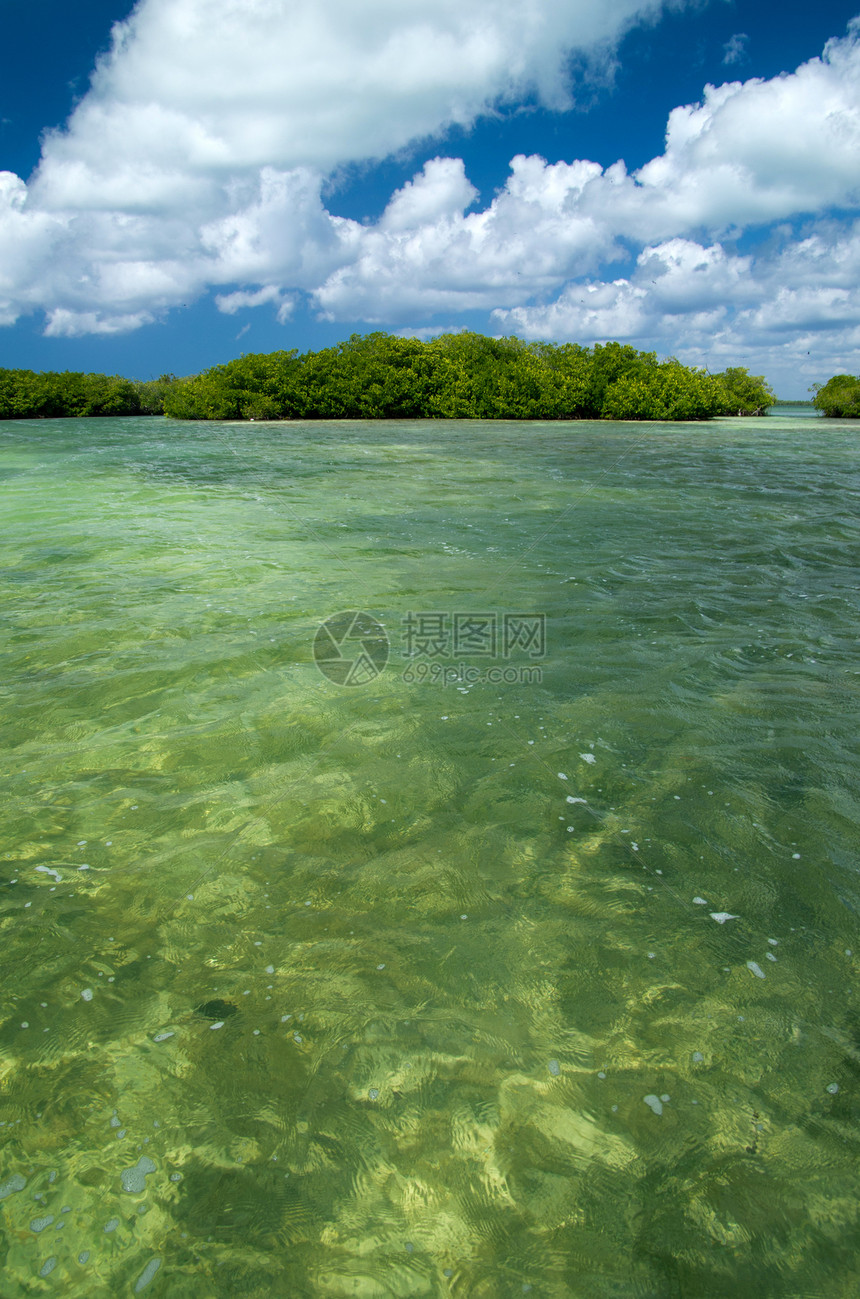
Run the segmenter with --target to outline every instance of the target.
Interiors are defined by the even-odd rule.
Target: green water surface
[[[137,1293],[181,1299],[417,1296],[688,1299],[786,1296],[855,1299],[860,1290],[860,1066],[857,637],[860,478],[858,426],[784,416],[677,426],[421,422],[186,425],[154,418],[0,423],[0,757],[0,1294],[102,1298]],[[391,657],[381,674],[349,688],[331,683],[313,661],[320,622],[344,610],[365,610],[385,625]],[[545,654],[439,643],[409,657],[408,616],[503,625],[505,614],[545,615]]]

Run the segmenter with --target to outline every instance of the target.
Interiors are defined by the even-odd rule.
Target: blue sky
[[[661,6],[630,0],[532,0],[424,0],[143,0],[136,6],[95,0],[75,9],[57,0],[6,0],[0,56],[0,208],[0,365],[104,370],[136,376],[192,372],[245,351],[317,347],[373,328],[429,334],[459,328],[590,343],[613,337],[716,370],[739,363],[769,377],[781,396],[804,397],[811,382],[860,368],[860,223],[860,28],[850,26],[860,4],[710,0]]]

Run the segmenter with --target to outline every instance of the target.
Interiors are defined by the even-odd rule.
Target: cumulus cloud
[[[860,203],[860,27],[844,40],[831,42],[823,59],[811,60],[791,76],[706,87],[702,103],[675,108],[668,119],[665,151],[631,175],[620,162],[606,169],[586,161],[550,164],[537,157],[514,157],[508,183],[485,211],[460,212],[468,193],[460,175],[455,204],[447,201],[457,163],[438,159],[392,200],[391,211],[421,193],[426,214],[422,224],[383,219],[374,230],[355,232],[357,255],[317,290],[316,300],[332,318],[359,318],[376,309],[382,317],[410,311],[480,307],[514,307],[571,279],[589,275],[602,263],[626,256],[630,244],[655,245],[706,233],[721,235],[838,206],[855,207]],[[690,268],[682,266],[672,283],[684,281]]]
[[[331,319],[399,319],[417,310],[433,312],[496,307],[500,302],[523,302],[537,291],[551,288],[613,254],[611,232],[589,213],[575,210],[587,185],[603,174],[599,165],[587,162],[547,164],[542,158],[518,156],[512,160],[509,181],[490,206],[481,212],[463,213],[475,192],[465,179],[460,160],[434,159],[413,182],[396,193],[377,226],[355,231],[355,256],[317,289],[313,297]],[[415,213],[419,197],[427,218],[419,223],[404,214]]]
[[[29,190],[7,172],[0,186],[0,312],[6,321],[38,305],[117,325],[182,302],[211,285],[261,286],[277,281],[299,288],[317,287],[356,247],[355,231],[325,210],[319,198],[323,181],[338,165],[382,157],[508,103],[534,96],[549,107],[566,107],[576,93],[567,73],[571,51],[598,65],[632,22],[657,15],[662,0],[569,0],[562,6],[547,0],[470,0],[361,0],[156,0],[140,0],[129,18],[113,28],[112,48],[95,69],[90,88],[63,130],[49,134]],[[440,202],[440,176],[423,190],[419,181],[388,214],[392,225],[434,217],[424,203]]]
[[[664,152],[630,175],[620,161],[608,169],[584,159],[554,162],[518,154],[504,186],[482,210],[462,160],[440,152],[437,139],[450,127],[530,96],[551,107],[566,107],[576,92],[568,77],[572,50],[599,64],[629,24],[657,15],[658,0],[573,0],[561,6],[549,0],[421,0],[199,0],[141,0],[129,19],[114,29],[113,45],[64,130],[49,135],[31,184],[0,172],[0,324],[41,307],[49,335],[107,334],[133,329],[213,288],[221,312],[272,308],[285,321],[301,293],[327,318],[423,328],[428,317],[477,309],[495,312],[498,325],[536,337],[606,337],[707,339],[821,334],[826,319],[854,329],[851,300],[857,272],[855,228],[829,215],[860,207],[860,21],[792,75],[705,87],[701,102],[677,107],[668,118]],[[368,226],[340,217],[323,202],[326,182],[341,165],[384,157],[423,139],[429,159],[391,198],[379,222]],[[786,222],[755,255],[732,251],[739,234]],[[740,32],[726,46],[726,63],[739,62],[746,39]],[[801,241],[793,230],[802,219],[813,220]]]
[[[278,285],[267,285],[256,291],[237,291],[224,295],[217,295],[215,300],[218,310],[231,316],[241,310],[272,304],[276,307],[277,320],[283,324],[292,313],[297,302],[294,297],[284,296]]]
[[[62,308],[57,308],[49,313],[44,333],[49,337],[79,337],[90,334],[107,335],[129,332],[153,321],[153,316],[146,312],[139,312],[123,316],[119,315],[106,316],[96,312],[77,312]]]
[[[91,91],[72,116],[66,130],[50,138],[45,153],[51,164],[43,181],[47,193],[63,201],[85,169],[91,194],[114,200],[118,161],[132,157],[145,175],[138,201],[148,203],[181,191],[192,198],[195,179],[202,194],[215,178],[253,168],[307,166],[328,170],[343,162],[383,157],[421,137],[435,134],[454,124],[468,125],[493,105],[535,93],[549,106],[566,106],[572,94],[566,78],[567,54],[574,48],[599,51],[635,19],[660,7],[649,0],[567,0],[562,6],[543,0],[469,0],[315,0],[141,0],[131,17],[114,29],[113,49],[96,70]]]
[[[463,160],[438,157],[426,163],[422,171],[393,195],[380,221],[380,228],[385,231],[406,231],[434,224],[448,217],[458,217],[478,196],[478,192],[467,179]]]

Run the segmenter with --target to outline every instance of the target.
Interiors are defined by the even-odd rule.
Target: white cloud
[[[601,262],[625,255],[629,244],[665,244],[705,232],[720,235],[837,206],[856,207],[860,201],[860,42],[855,35],[829,45],[825,60],[812,60],[791,76],[707,88],[702,103],[675,109],[669,117],[665,152],[629,176],[621,162],[605,170],[591,162],[547,164],[541,157],[515,157],[506,187],[483,212],[462,213],[471,192],[458,160],[437,160],[396,196],[377,227],[352,233],[357,254],[316,290],[316,300],[332,319],[395,319],[409,313],[486,307],[511,308],[593,272]],[[702,283],[701,268],[688,267],[682,258],[670,278],[676,299],[683,281],[691,279],[686,292],[697,297]]]
[[[572,50],[599,66],[626,27],[659,11],[661,0],[569,0],[561,6],[550,0],[420,0],[226,0],[141,0],[127,21],[114,26],[112,49],[97,66],[90,89],[61,131],[49,134],[29,190],[7,172],[0,187],[0,309],[5,320],[39,305],[101,322],[106,309],[117,319],[180,304],[212,284],[319,286],[338,265],[348,264],[357,244],[350,224],[328,214],[319,199],[322,180],[341,164],[383,157],[456,124],[468,126],[481,114],[531,95],[556,108],[571,102],[566,63]],[[440,176],[406,191],[388,215],[392,223],[428,219],[427,201],[440,202]],[[451,174],[451,202],[471,187]],[[143,266],[152,267],[149,288]]]
[[[79,337],[92,334],[99,335],[109,335],[129,332],[153,321],[153,316],[145,312],[140,312],[129,315],[106,316],[97,312],[75,312],[60,307],[50,312],[44,333],[49,337]]]
[[[681,317],[685,334],[709,330],[726,317],[728,307],[755,303],[760,290],[751,277],[751,257],[730,257],[720,245],[705,247],[688,240],[677,239],[644,249],[636,261],[633,274],[609,282],[593,280],[567,287],[555,301],[544,306],[496,310],[495,317],[506,329],[536,338],[574,337],[590,343],[611,338],[648,342],[674,339]]]
[[[237,291],[227,295],[217,295],[216,304],[219,310],[226,314],[234,314],[241,309],[257,307],[272,302],[279,303],[282,291],[275,285],[268,285],[256,291]]]
[[[271,304],[277,307],[277,319],[283,324],[292,313],[296,305],[295,298],[285,297],[278,285],[268,285],[256,291],[238,291],[225,295],[217,295],[215,300],[218,310],[226,314],[235,314],[240,310]],[[240,333],[244,333],[250,326],[246,325]]]
[[[725,43],[723,63],[727,65],[743,62],[747,59],[747,47],[750,37],[745,33],[736,33]]]
[[[358,229],[356,223],[331,216],[324,208],[320,196],[322,176],[302,167],[285,172],[265,167],[253,183],[232,186],[229,213],[205,224],[199,229],[200,274],[210,283],[260,283],[272,278],[302,289],[315,286],[348,257]]]
[[[416,311],[433,312],[495,307],[501,302],[524,302],[537,291],[552,288],[613,254],[612,235],[592,217],[574,210],[588,184],[603,175],[599,165],[586,162],[548,164],[541,158],[514,157],[506,187],[483,212],[463,213],[475,192],[466,180],[460,160],[435,158],[413,182],[395,195],[376,228],[354,230],[355,255],[314,292],[314,299],[332,319],[400,319]],[[419,203],[427,218],[420,224],[413,219]]]
[[[142,0],[128,20],[115,26],[112,52],[97,67],[91,90],[73,114],[65,130],[49,137],[36,187],[43,205],[135,206],[141,210],[182,202],[194,207],[210,203],[223,180],[258,169],[306,167],[327,172],[342,163],[382,157],[455,124],[468,125],[494,105],[535,93],[551,107],[569,102],[565,63],[572,48],[598,52],[635,20],[660,8],[653,0],[569,0],[560,6],[547,0],[469,0],[315,0]]]
[[[478,196],[478,192],[467,179],[463,160],[438,157],[426,163],[423,170],[393,195],[379,223],[384,231],[413,230],[449,217],[461,216],[463,212]]]

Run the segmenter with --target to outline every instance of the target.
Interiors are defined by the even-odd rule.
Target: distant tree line
[[[776,398],[763,378],[737,366],[715,375],[615,342],[586,346],[492,338],[464,331],[427,341],[384,334],[356,335],[336,346],[300,355],[296,350],[246,355],[185,379],[166,375],[145,384],[99,375],[0,370],[0,419],[56,416],[159,414],[192,420],[363,419],[410,418],[548,420],[604,419],[619,420],[704,420],[717,415],[763,414]]]
[[[37,372],[19,369],[0,369],[0,419],[29,419],[34,418],[145,415],[164,414],[164,393],[177,381],[172,375],[149,381],[133,381],[117,376],[76,372]]]
[[[377,333],[355,336],[333,347],[300,355],[295,350],[244,356],[172,385],[165,395],[164,413],[181,419],[373,419],[396,418],[570,420],[574,419],[657,420],[699,420],[722,414],[763,414],[776,398],[763,379],[737,367],[715,376],[613,341],[590,348],[575,344],[527,343],[515,338],[497,339],[467,332],[443,335],[429,342]]]
[[[814,393],[813,404],[828,417],[841,418],[860,418],[860,378],[847,375],[835,375],[825,385],[815,385],[812,390]]]

